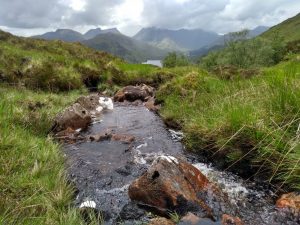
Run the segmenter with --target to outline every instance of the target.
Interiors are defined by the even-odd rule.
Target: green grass
[[[79,92],[73,92],[66,94],[49,94],[32,92],[24,89],[8,87],[1,85],[0,90],[0,170],[0,224],[20,224],[24,225],[41,224],[57,224],[61,225],[78,224],[84,224],[78,210],[72,207],[73,193],[73,188],[67,183],[64,165],[64,157],[59,145],[46,135],[48,131],[55,115],[79,96]],[[29,105],[34,105],[37,103],[43,107],[39,108],[29,107]]]
[[[0,31],[0,80],[9,83],[20,83],[25,86],[34,90],[38,89],[43,90],[47,90],[53,92],[65,91],[83,88],[87,80],[95,80],[99,81],[101,77],[106,71],[106,65],[111,61],[117,60],[116,58],[106,53],[93,50],[76,43],[67,43],[59,41],[47,41],[16,37],[8,33]]]
[[[154,87],[157,87],[163,83],[167,81],[172,79],[175,75],[175,74],[167,70],[156,67],[151,65],[139,64],[129,64],[119,60],[109,63],[107,66],[108,69],[103,77],[103,82],[99,86],[99,90],[112,89],[117,88],[121,86],[134,85],[145,84],[150,85]]]
[[[158,93],[158,99],[164,101],[161,113],[164,118],[182,124],[186,137],[185,141],[188,148],[195,151],[205,152],[219,160],[225,160],[225,168],[236,170],[245,170],[245,165],[251,170],[251,174],[263,176],[267,181],[284,184],[291,188],[300,189],[300,152],[299,135],[300,113],[300,61],[293,61],[280,64],[272,68],[265,69],[261,75],[246,79],[237,78],[233,80],[224,80],[196,68],[188,68],[189,72],[175,78],[161,87]]]

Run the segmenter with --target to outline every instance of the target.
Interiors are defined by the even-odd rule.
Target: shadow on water
[[[117,104],[114,110],[103,114],[101,118],[101,122],[94,123],[83,135],[94,135],[109,130],[119,134],[134,135],[135,141],[130,144],[117,141],[87,142],[78,143],[65,146],[70,179],[75,183],[78,193],[75,202],[78,207],[82,202],[89,201],[94,201],[96,204],[96,208],[100,210],[108,224],[114,224],[118,221],[128,221],[128,224],[134,224],[133,220],[140,221],[147,221],[147,214],[130,201],[127,193],[130,183],[144,173],[158,155],[170,155],[187,159],[203,172],[210,180],[217,183],[223,191],[227,193],[229,197],[230,213],[234,212],[236,216],[238,216],[247,224],[255,225],[266,224],[299,224],[292,222],[281,222],[287,219],[281,217],[274,208],[273,195],[269,190],[262,189],[254,183],[246,182],[231,173],[223,172],[217,170],[207,164],[199,163],[196,156],[186,153],[183,146],[180,141],[180,134],[173,131],[169,131],[159,117],[142,106],[137,106]],[[228,213],[225,206],[224,212],[220,213]]]

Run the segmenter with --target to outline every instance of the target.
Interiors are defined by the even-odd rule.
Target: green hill
[[[283,37],[284,41],[287,42],[295,41],[300,40],[300,13],[295,16],[286,20],[279,24],[275,26],[274,26],[260,36],[270,39],[271,38],[275,35],[279,35],[279,36]]]
[[[140,41],[131,38],[121,34],[111,33],[108,33],[99,35],[92,39],[88,40],[82,41],[83,44],[92,48],[108,52],[114,55],[116,55],[130,62],[136,63],[140,63],[146,61],[150,59],[162,59],[167,53],[167,51],[162,50]]]
[[[27,38],[17,37],[5,32],[0,31],[0,80],[7,83],[16,84],[34,89],[47,90],[57,92],[81,88],[85,85],[89,87],[95,86],[100,80],[101,75],[106,72],[106,64],[117,58],[107,53],[94,50],[84,46],[79,43],[68,43],[60,41],[49,41]]]

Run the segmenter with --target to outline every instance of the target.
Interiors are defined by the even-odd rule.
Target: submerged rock
[[[201,197],[207,196],[207,192],[214,195],[220,195],[219,191],[198,169],[184,161],[170,156],[159,156],[153,163],[146,173],[132,183],[129,188],[129,197],[133,200],[152,209],[156,212],[163,215],[168,215],[170,212],[174,211],[180,214],[184,214],[190,211],[194,211],[201,212],[201,217],[215,218],[214,217],[213,209],[206,204],[206,200]]]
[[[98,142],[107,140],[114,141],[118,141],[126,143],[132,143],[135,139],[135,137],[131,135],[123,134],[118,134],[114,133],[110,130],[106,130],[108,131],[102,132],[100,133],[95,135],[89,136],[89,140]]]
[[[141,85],[139,86],[129,86],[125,87],[119,91],[118,91],[114,97],[114,101],[121,102],[127,101],[132,102],[137,101],[135,100],[140,100],[144,102],[148,100],[149,98],[153,97],[154,93],[154,88],[151,87],[146,85]]]

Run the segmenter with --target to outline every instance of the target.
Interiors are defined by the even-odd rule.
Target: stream
[[[229,197],[230,212],[226,211],[226,206],[223,213],[234,213],[234,216],[240,217],[245,224],[257,225],[270,224],[275,225],[284,224],[295,225],[299,222],[293,218],[282,214],[275,209],[274,199],[276,196],[271,190],[261,187],[255,183],[244,180],[229,172],[219,171],[209,164],[202,163],[196,155],[186,152],[183,145],[180,141],[182,137],[181,133],[167,129],[160,117],[147,109],[142,105],[133,105],[116,103],[114,110],[103,112],[100,119],[96,121],[87,130],[81,133],[85,136],[92,135],[108,130],[121,134],[131,135],[135,137],[135,141],[129,145],[119,141],[113,141],[107,140],[99,142],[78,142],[74,144],[65,144],[65,153],[67,156],[67,161],[69,176],[71,180],[75,185],[78,191],[75,203],[79,208],[84,202],[91,202],[95,208],[101,211],[106,224],[140,224],[149,220],[149,214],[130,201],[127,193],[130,183],[139,177],[146,171],[157,156],[164,155],[169,155],[185,159],[196,167],[213,182],[215,182]],[[221,224],[217,222],[213,224]]]

